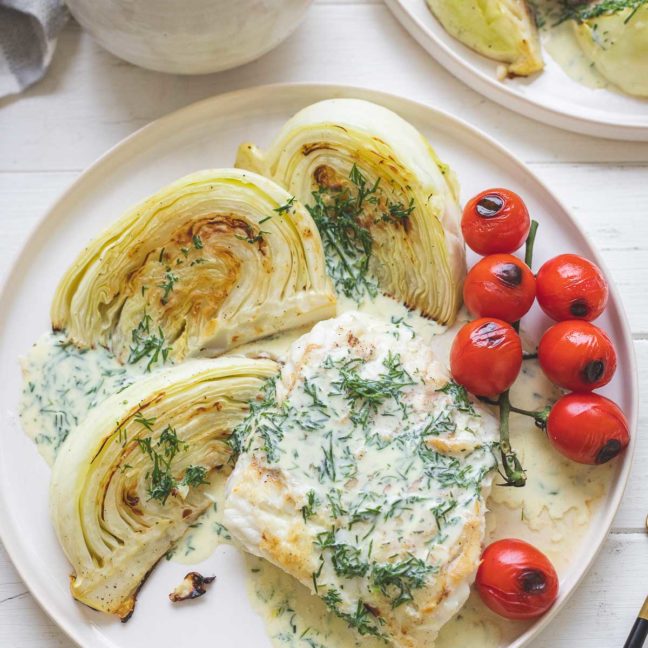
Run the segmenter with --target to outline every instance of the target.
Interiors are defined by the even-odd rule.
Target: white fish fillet
[[[397,647],[430,647],[439,630],[464,604],[478,565],[484,533],[485,500],[489,492],[495,463],[492,448],[497,439],[497,423],[493,416],[448,379],[448,373],[430,349],[419,344],[412,331],[404,325],[353,312],[321,323],[293,344],[279,380],[267,386],[265,400],[255,403],[247,420],[234,434],[241,453],[227,486],[225,524],[247,551],[265,558],[305,584],[360,633],[383,636]]]

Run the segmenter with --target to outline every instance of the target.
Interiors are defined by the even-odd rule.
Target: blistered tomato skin
[[[478,317],[494,317],[510,323],[517,321],[527,313],[535,300],[535,277],[527,265],[519,259],[509,254],[494,254],[484,258],[471,268],[464,282],[463,293],[464,302],[471,313]]]
[[[587,392],[601,387],[610,382],[616,370],[617,362],[616,354],[613,344],[605,332],[591,323],[578,320],[570,320],[556,323],[545,332],[538,347],[538,359],[541,367],[549,379],[562,388],[577,392]]]
[[[508,619],[532,619],[542,615],[554,604],[558,594],[559,582],[555,569],[547,557],[540,551],[528,543],[515,539],[504,539],[493,543],[486,548],[482,555],[482,560],[476,576],[476,588],[485,604],[494,612]]]
[[[482,192],[470,200],[464,208],[461,225],[463,236],[468,246],[474,251],[482,255],[501,253],[512,253],[523,245],[528,235],[530,228],[530,217],[526,206],[521,197],[512,191],[501,188],[494,188]]]
[[[450,357],[450,366],[453,379],[475,395],[494,397],[505,391],[512,385],[520,371],[522,360],[522,348],[520,338],[511,325],[501,320],[492,318],[480,318],[463,326],[456,335],[451,348]]]
[[[605,310],[608,299],[608,285],[600,269],[587,259],[574,254],[563,254],[547,261],[538,271],[536,287],[538,303],[547,315],[557,321],[576,319],[591,321],[597,318]]]
[[[563,455],[576,462],[586,464],[603,464],[617,456],[628,446],[630,439],[628,422],[622,411],[614,402],[600,395],[592,394],[569,394],[560,398],[552,408],[547,421],[547,435],[553,446]]]

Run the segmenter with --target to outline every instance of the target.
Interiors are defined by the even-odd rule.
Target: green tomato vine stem
[[[511,411],[522,413],[527,412],[511,405],[508,390],[499,395],[497,402],[500,414],[499,433],[499,443],[503,473],[506,486],[523,487],[526,483],[526,474],[523,467],[510,443],[509,419]],[[538,226],[537,221],[532,220],[525,248],[525,262],[531,269],[533,258],[533,249]],[[520,320],[512,325],[517,333],[520,329]]]

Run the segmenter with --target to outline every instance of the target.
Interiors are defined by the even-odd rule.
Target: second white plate
[[[545,70],[530,78],[517,78],[500,81],[497,77],[498,63],[476,53],[448,34],[430,11],[425,0],[384,0],[396,17],[415,39],[440,63],[452,74],[478,92],[506,107],[538,121],[568,130],[598,137],[636,141],[648,141],[648,100],[636,98],[603,88],[590,88],[575,81],[545,52]]]

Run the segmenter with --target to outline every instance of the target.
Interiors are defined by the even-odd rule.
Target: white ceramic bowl
[[[203,74],[225,70],[254,60],[275,47],[297,28],[312,0],[67,0],[70,11],[79,23],[106,49],[117,56],[139,66],[162,72],[185,74]]]

